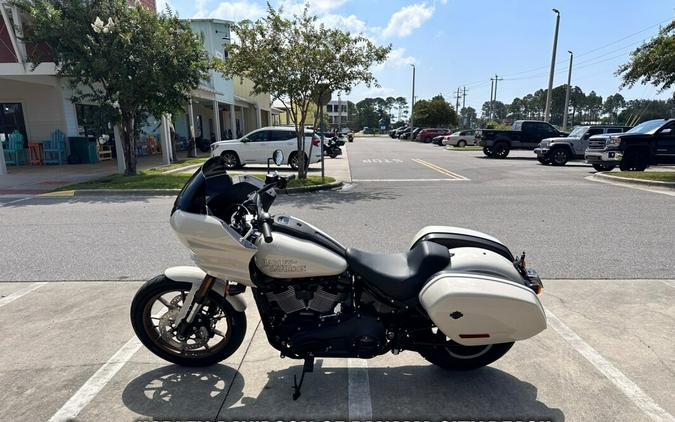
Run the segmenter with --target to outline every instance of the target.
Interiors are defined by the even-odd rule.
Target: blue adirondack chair
[[[65,141],[65,134],[57,129],[51,135],[50,139],[43,143],[43,160],[44,164],[58,164],[60,165],[65,163],[66,156]]]
[[[6,164],[22,165],[27,163],[27,151],[24,147],[24,140],[23,135],[18,131],[16,130],[10,134],[8,140],[3,144],[3,148]]]

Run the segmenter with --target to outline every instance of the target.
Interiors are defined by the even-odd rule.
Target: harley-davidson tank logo
[[[265,269],[269,272],[278,273],[300,273],[307,272],[307,266],[304,264],[300,264],[297,260],[293,259],[275,259],[265,258],[263,261],[263,265]]]

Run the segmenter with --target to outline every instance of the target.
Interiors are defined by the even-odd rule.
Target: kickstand
[[[313,372],[314,366],[314,357],[307,357],[304,361],[303,368],[299,384],[297,381],[297,377],[298,376],[294,375],[294,387],[293,400],[297,400],[301,394],[301,389],[304,379],[305,374]]]

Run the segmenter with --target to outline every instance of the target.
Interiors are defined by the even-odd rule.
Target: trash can
[[[70,146],[70,153],[72,157],[69,157],[69,162],[77,162],[85,164],[98,163],[98,156],[97,152],[96,141],[94,137],[89,137],[79,136],[77,137],[70,137],[68,138]]]

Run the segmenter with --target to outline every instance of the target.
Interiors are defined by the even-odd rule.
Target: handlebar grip
[[[266,243],[271,243],[273,239],[272,236],[270,223],[268,221],[264,220],[261,225],[261,229],[264,239]]]

